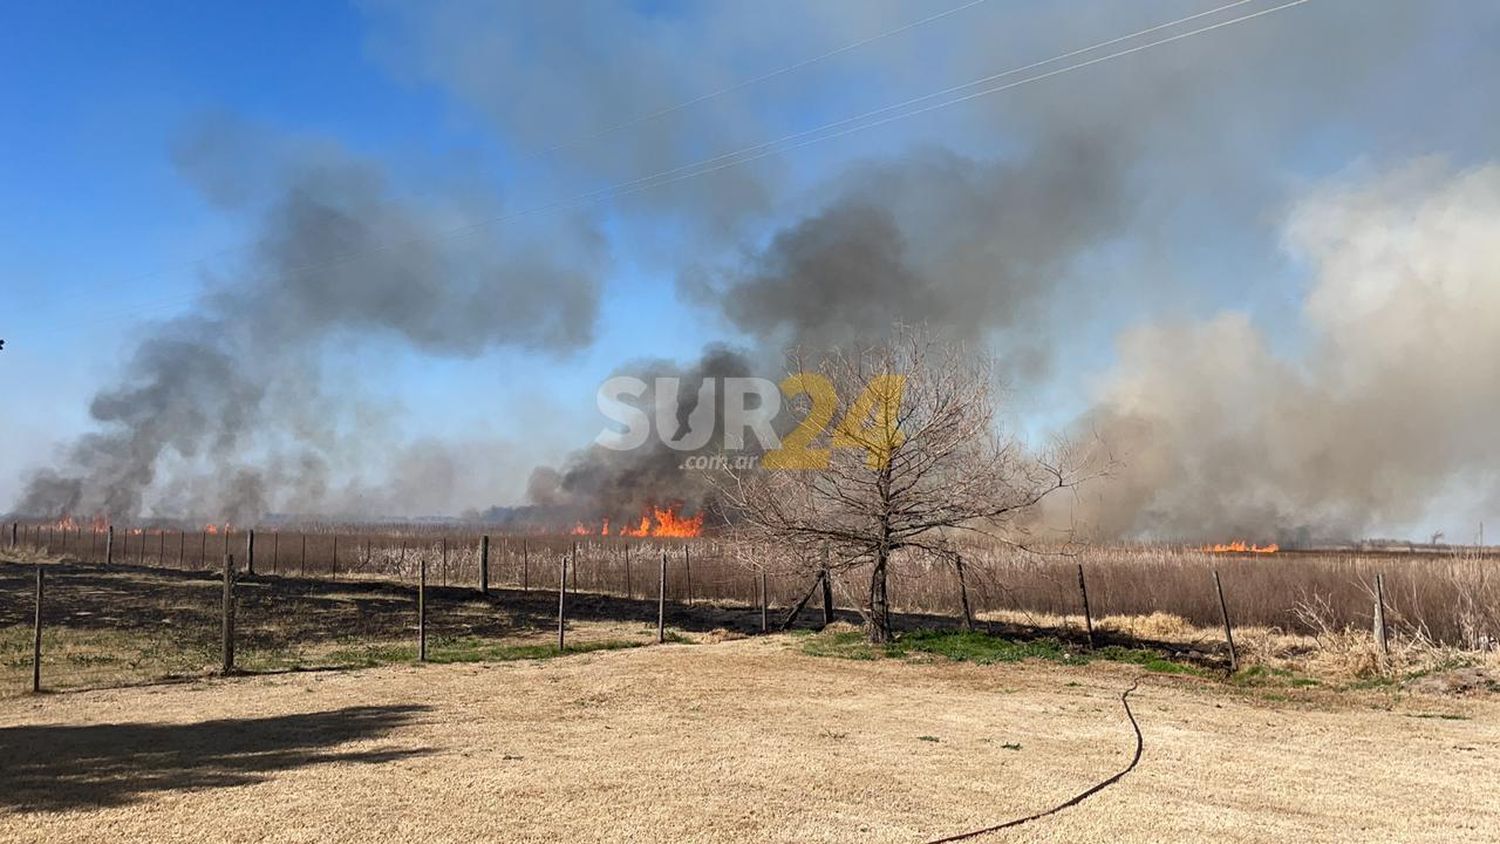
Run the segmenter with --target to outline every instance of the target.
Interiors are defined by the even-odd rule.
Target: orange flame
[[[1263,546],[1246,542],[1242,540],[1237,540],[1230,543],[1222,543],[1203,546],[1200,550],[1211,553],[1246,553],[1269,554],[1278,552],[1280,549],[1278,544],[1272,543]]]
[[[656,523],[652,531],[652,536],[689,537],[700,536],[705,515],[701,513],[691,517],[678,517],[676,507],[670,507],[666,509],[652,508]]]
[[[70,514],[65,514],[49,526],[56,530],[73,531],[80,530],[84,523],[76,519]],[[107,520],[101,515],[96,515],[89,520],[88,525],[92,530],[103,530],[107,525]]]
[[[638,526],[634,527],[626,526],[621,529],[621,535],[637,537],[643,537],[651,535],[651,516],[643,514],[640,519]]]
[[[636,525],[621,525],[614,535],[633,537],[695,537],[701,535],[704,518],[702,513],[689,517],[679,515],[679,506],[673,505],[664,508],[650,508],[649,512],[642,515]],[[610,535],[610,520],[605,518],[597,530],[578,521],[568,533],[572,535]]]

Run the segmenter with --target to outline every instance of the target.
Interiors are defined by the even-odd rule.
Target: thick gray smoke
[[[1492,37],[1500,12],[1462,1],[1384,4],[1320,1],[798,151],[610,198],[599,224],[556,213],[453,237],[449,231],[504,212],[478,187],[419,202],[390,187],[379,168],[329,144],[286,143],[228,124],[181,149],[182,166],[221,207],[257,221],[253,256],[212,276],[200,308],[153,331],[132,358],[126,378],[94,401],[98,432],[75,443],[62,467],[34,478],[21,509],[121,514],[192,509],[243,519],[268,509],[421,508],[426,487],[480,486],[457,470],[470,443],[400,445],[379,407],[319,367],[329,346],[381,338],[434,355],[470,357],[499,347],[554,354],[590,346],[611,244],[629,244],[632,276],[670,280],[744,355],[711,350],[700,363],[643,362],[620,372],[769,375],[784,344],[831,345],[874,336],[896,322],[928,324],[995,347],[1017,392],[1042,391],[1098,365],[1108,336],[1128,325],[1117,366],[1080,424],[1099,432],[1125,464],[1111,483],[1081,497],[1076,519],[1112,535],[1341,534],[1413,520],[1460,489],[1493,489],[1481,467],[1495,453],[1475,431],[1495,408],[1484,333],[1469,326],[1497,311],[1477,282],[1455,294],[1456,269],[1434,270],[1477,241],[1441,234],[1442,220],[1483,219],[1485,170],[1452,177],[1418,167],[1348,193],[1317,191],[1289,218],[1285,235],[1318,275],[1299,319],[1273,331],[1233,312],[1209,322],[1161,314],[1201,312],[1203,290],[1217,302],[1252,284],[1284,203],[1309,191],[1306,182],[1354,161],[1398,162],[1439,151],[1463,165],[1500,158],[1500,107],[1486,87],[1500,72]],[[1212,3],[981,4],[942,22],[864,45],[756,86],[736,83],[955,5],[872,2],[658,6],[367,0],[371,52],[408,80],[447,93],[462,124],[489,127],[514,163],[514,185],[545,201],[620,183],[984,76],[1208,8]],[[654,441],[638,454],[587,449],[531,477],[532,500],[619,518],[669,500],[698,501],[703,491],[675,451]],[[1433,207],[1424,237],[1355,262],[1349,242],[1408,227],[1411,202]],[[399,454],[389,464],[414,487],[400,492],[349,478],[373,445]],[[1398,263],[1411,265],[1380,297],[1365,285]],[[1195,21],[1200,26],[1272,5],[1259,2]],[[513,466],[504,449],[487,449],[497,466]]]
[[[1243,315],[1231,312],[1203,322],[1152,324],[1130,332],[1121,341],[1119,365],[1104,384],[1099,406],[1085,421],[1124,456],[1121,474],[1080,498],[1075,517],[1105,535],[1155,535],[1200,539],[1246,538],[1291,541],[1346,539],[1377,530],[1434,524],[1456,526],[1449,540],[1471,542],[1476,521],[1500,505],[1500,439],[1494,435],[1500,400],[1500,164],[1457,172],[1431,160],[1319,188],[1295,205],[1284,224],[1287,247],[1311,264],[1316,278],[1298,314],[1289,314],[1287,327],[1307,330],[1306,352],[1288,356]]]
[[[1023,388],[1040,384],[1060,339],[1080,333],[1111,310],[1169,306],[1192,289],[1170,253],[1175,237],[1216,225],[1220,243],[1260,233],[1288,187],[1274,177],[1287,147],[1336,131],[1361,136],[1361,154],[1401,157],[1434,141],[1494,146],[1495,109],[1455,132],[1393,113],[1379,91],[1446,80],[1442,67],[1423,63],[1433,49],[1492,67],[1478,42],[1453,40],[1453,25],[1473,8],[1459,5],[1383,7],[1378,15],[1349,3],[1332,2],[1134,59],[1084,79],[1029,87],[975,106],[956,124],[1002,140],[999,154],[975,155],[927,146],[849,166],[804,196],[796,219],[726,255],[709,252],[678,272],[679,290],[760,346],[762,359],[784,344],[834,345],[876,336],[895,322],[926,323],[989,342],[1002,354],[1006,380]],[[1374,399],[1339,399],[1331,373],[1308,373],[1334,364],[1280,360],[1244,318],[1231,316],[1211,327],[1160,324],[1128,335],[1121,370],[1183,391],[1131,402],[1118,378],[1079,433],[1099,436],[1123,464],[1074,517],[1109,536],[1339,535],[1410,519],[1458,480],[1451,462],[1432,463],[1430,452],[1457,434],[1438,424],[1452,413],[1426,414],[1381,443],[1405,454],[1393,467],[1370,459],[1371,438],[1353,424]],[[1028,19],[1007,5],[1008,36],[1021,39],[1058,26],[1086,44],[1095,32],[1042,11]],[[961,38],[945,54],[959,67],[992,70],[1000,46]],[[1484,393],[1433,399],[1432,408],[1494,409]],[[1128,20],[1089,18],[1104,32],[1123,32],[1142,19],[1134,6]],[[1346,355],[1377,353],[1324,337],[1314,346],[1341,345]],[[1206,388],[1221,379],[1234,385],[1235,401]],[[1161,3],[1161,18],[1200,9]],[[1237,406],[1257,400],[1278,409],[1272,414]],[[1125,261],[1104,261],[1114,249]]]
[[[898,161],[857,166],[836,181],[837,195],[826,207],[778,232],[764,249],[715,276],[699,271],[681,279],[686,294],[721,311],[734,326],[770,345],[836,346],[881,335],[897,322],[938,326],[964,340],[1004,339],[1010,368],[1022,374],[1044,356],[1039,322],[1059,280],[1079,253],[1117,230],[1125,218],[1122,190],[1126,177],[1116,139],[1060,136],[1019,161],[977,161],[937,149],[920,152]]]
[[[377,166],[330,144],[286,141],[237,124],[213,124],[180,149],[180,165],[222,208],[258,219],[254,248],[241,264],[208,277],[201,301],[186,315],[150,328],[128,361],[119,384],[100,391],[89,409],[98,429],[69,447],[62,466],[34,476],[17,506],[20,512],[101,514],[117,518],[159,513],[251,522],[275,506],[307,512],[366,512],[391,496],[348,479],[351,467],[394,451],[409,504],[422,496],[421,479],[444,480],[412,464],[447,460],[443,449],[429,445],[397,448],[383,430],[380,411],[360,400],[360,384],[339,383],[319,371],[327,347],[342,342],[395,342],[435,355],[472,356],[501,345],[556,354],[587,346],[592,339],[604,251],[601,239],[582,221],[554,218],[548,228],[477,238],[452,231],[455,222],[502,209],[477,207],[462,197],[420,202],[397,197]]]
[[[711,347],[690,367],[681,367],[669,361],[643,361],[626,365],[619,371],[643,379],[651,387],[638,403],[642,409],[656,406],[655,379],[665,377],[680,378],[674,418],[661,430],[652,413],[653,433],[644,446],[626,451],[612,450],[597,444],[573,453],[560,468],[542,467],[532,473],[527,493],[532,502],[588,519],[609,518],[616,525],[629,523],[652,507],[683,505],[687,513],[713,507],[710,488],[700,472],[685,470],[684,461],[691,456],[717,452],[723,444],[723,391],[715,389],[713,414],[695,418],[705,380],[754,375],[750,361],[741,353],[724,347]],[[704,446],[683,450],[690,419],[705,418],[713,424]]]

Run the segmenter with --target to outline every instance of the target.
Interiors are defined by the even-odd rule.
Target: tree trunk
[[[887,595],[887,573],[888,553],[886,549],[882,548],[877,551],[871,578],[868,631],[870,642],[875,643],[885,643],[891,640],[890,612]]]

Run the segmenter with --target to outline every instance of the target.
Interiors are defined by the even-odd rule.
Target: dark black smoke
[[[527,496],[534,503],[589,519],[609,518],[616,525],[632,522],[651,507],[679,505],[688,513],[715,509],[711,488],[702,472],[684,469],[684,461],[691,456],[723,452],[723,391],[716,387],[714,394],[713,430],[704,447],[681,452],[666,443],[685,437],[688,421],[699,409],[699,392],[705,380],[754,375],[751,361],[742,352],[718,345],[705,350],[699,361],[685,367],[666,361],[644,361],[626,365],[618,372],[639,377],[653,386],[657,377],[680,377],[675,416],[666,432],[655,430],[643,447],[621,452],[595,444],[572,453],[560,467],[540,467],[531,474]],[[655,393],[653,387],[640,399],[639,406],[650,415],[655,429]]]
[[[335,383],[320,372],[319,361],[332,343],[399,343],[429,354],[468,357],[500,346],[561,354],[592,343],[604,242],[585,220],[555,217],[545,226],[455,232],[452,225],[477,210],[463,197],[404,199],[389,186],[380,168],[335,146],[268,137],[249,126],[217,123],[182,146],[181,166],[221,208],[255,220],[254,246],[241,264],[208,275],[200,301],[186,315],[151,327],[127,361],[118,385],[101,390],[89,408],[97,428],[67,448],[61,466],[33,476],[18,504],[19,512],[42,515],[70,513],[126,518],[152,513],[252,522],[274,506],[309,512],[359,512],[380,495],[330,480],[361,460],[395,448],[381,429],[379,411],[362,403],[359,384]],[[405,467],[408,497],[421,500],[420,473]]]
[[[1047,305],[1078,254],[1118,230],[1129,219],[1123,194],[1125,149],[1116,138],[1062,136],[1017,161],[981,161],[940,150],[925,150],[900,160],[856,166],[834,182],[835,197],[818,211],[779,230],[764,249],[752,252],[741,264],[715,272],[700,269],[684,275],[679,283],[686,296],[721,311],[733,326],[770,346],[830,347],[880,337],[896,323],[937,326],[964,341],[1006,338],[1009,361],[1030,364],[1045,356],[1043,323]]]

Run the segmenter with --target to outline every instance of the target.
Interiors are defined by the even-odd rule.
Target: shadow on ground
[[[89,725],[38,725],[0,728],[0,809],[16,812],[56,811],[128,804],[155,792],[237,786],[265,780],[278,772],[324,763],[382,763],[430,752],[410,749],[339,750],[342,744],[381,738],[402,726],[427,706],[367,706],[263,718],[213,720],[187,724],[134,723]]]

